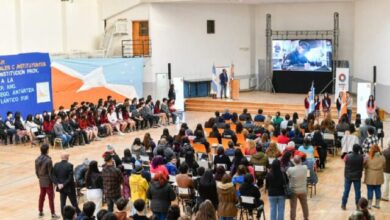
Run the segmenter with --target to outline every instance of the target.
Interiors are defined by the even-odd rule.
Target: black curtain
[[[274,88],[277,93],[306,93],[310,90],[312,82],[314,81],[314,84],[317,94],[323,90],[327,86],[325,92],[332,93],[333,83],[327,84],[332,80],[333,76],[333,72],[317,72],[295,71],[274,71],[273,74],[273,80],[272,78]]]

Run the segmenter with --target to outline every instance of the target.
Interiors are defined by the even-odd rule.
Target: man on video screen
[[[295,50],[288,54],[285,58],[282,65],[282,69],[285,70],[306,70],[310,69],[311,66],[316,64],[309,61],[306,56],[306,53],[309,52],[311,48],[309,43],[305,41],[301,40]]]

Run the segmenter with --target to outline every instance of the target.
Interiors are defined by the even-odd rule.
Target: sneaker
[[[383,201],[384,201],[388,202],[389,200],[390,199],[382,198],[380,199]]]
[[[44,217],[44,213],[43,212],[39,212],[39,218],[43,218]]]
[[[121,132],[117,133],[121,136],[125,135],[125,134]]]
[[[51,219],[60,219],[60,216],[56,215],[57,214],[52,214]]]

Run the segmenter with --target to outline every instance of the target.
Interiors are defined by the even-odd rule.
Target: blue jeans
[[[153,211],[154,218],[152,219],[165,220],[166,220],[167,214],[168,213],[154,212]]]
[[[380,200],[381,198],[381,185],[367,185],[367,198],[368,200],[372,200],[373,198],[373,194],[375,191],[375,194],[376,200]]]
[[[234,220],[234,217],[220,217],[220,220]]]
[[[356,205],[361,197],[361,181],[359,180],[355,180],[353,181],[346,178],[345,177],[344,190],[343,196],[342,199],[342,204],[344,207],[347,203],[351,186],[352,184],[354,185],[355,195],[355,203]]]
[[[62,141],[62,146],[68,146],[69,143],[71,139],[71,136],[66,134],[63,134],[58,136]]]
[[[270,208],[270,219],[273,220],[284,220],[285,201],[285,197],[283,196],[269,196]]]

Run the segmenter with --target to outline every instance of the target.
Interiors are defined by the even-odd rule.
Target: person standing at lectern
[[[221,98],[222,100],[224,94],[224,98],[227,98],[226,91],[227,84],[228,80],[228,76],[226,70],[227,69],[223,69],[221,74],[219,76],[221,88]]]
[[[170,100],[176,100],[176,95],[175,91],[174,84],[170,84],[170,88],[168,94],[169,101]]]

